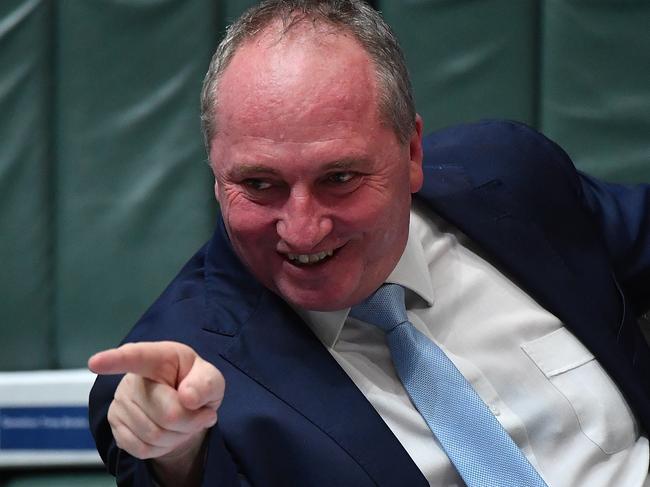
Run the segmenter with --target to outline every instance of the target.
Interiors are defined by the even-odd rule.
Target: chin
[[[350,300],[350,294],[338,292],[334,294],[318,290],[288,289],[284,292],[280,289],[276,292],[285,300],[294,306],[305,310],[316,311],[334,311],[350,307],[354,304]]]

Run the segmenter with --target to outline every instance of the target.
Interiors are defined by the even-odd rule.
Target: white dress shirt
[[[407,313],[414,326],[440,346],[478,393],[523,452],[551,487],[640,487],[648,484],[649,450],[647,436],[641,433],[635,418],[619,390],[592,355],[556,317],[544,309],[500,271],[479,255],[481,251],[461,232],[424,208],[414,206],[411,212],[410,233],[404,254],[387,281],[405,286]],[[464,484],[424,421],[411,402],[394,370],[383,332],[374,326],[347,317],[349,309],[326,313],[299,310],[314,332],[380,415],[432,486],[460,486]]]

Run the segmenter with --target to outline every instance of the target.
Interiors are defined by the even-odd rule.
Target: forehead
[[[218,131],[235,132],[242,129],[255,136],[265,134],[254,132],[256,127],[267,132],[270,126],[278,128],[304,128],[331,123],[373,122],[377,115],[377,93],[375,68],[367,53],[352,34],[321,22],[303,21],[283,34],[281,24],[273,24],[255,37],[239,47],[223,74],[219,83],[217,118]]]

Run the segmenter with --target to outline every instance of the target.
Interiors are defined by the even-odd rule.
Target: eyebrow
[[[237,164],[229,171],[230,177],[240,178],[244,179],[250,177],[268,175],[276,176],[280,175],[280,172],[273,168],[264,165],[256,164],[243,164]],[[330,171],[345,171],[357,167],[364,167],[368,164],[367,160],[355,158],[338,160],[325,164],[320,168],[323,172]]]
[[[360,165],[365,165],[365,161],[358,159],[343,159],[345,160],[340,160],[329,163],[324,165],[323,168],[325,170],[340,170],[338,171],[348,170],[352,168],[357,167]]]
[[[234,166],[230,172],[231,176],[243,178],[249,177],[255,175],[277,175],[280,173],[274,169],[267,166],[254,164],[239,164]]]

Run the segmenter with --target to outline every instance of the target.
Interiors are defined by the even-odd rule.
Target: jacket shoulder
[[[474,123],[457,125],[433,133],[423,138],[424,172],[433,177],[447,174],[462,173],[468,185],[474,188],[502,185],[515,200],[527,205],[548,204],[550,199],[566,204],[583,206],[583,193],[580,176],[567,153],[554,142],[525,124],[506,120],[484,120]]]

